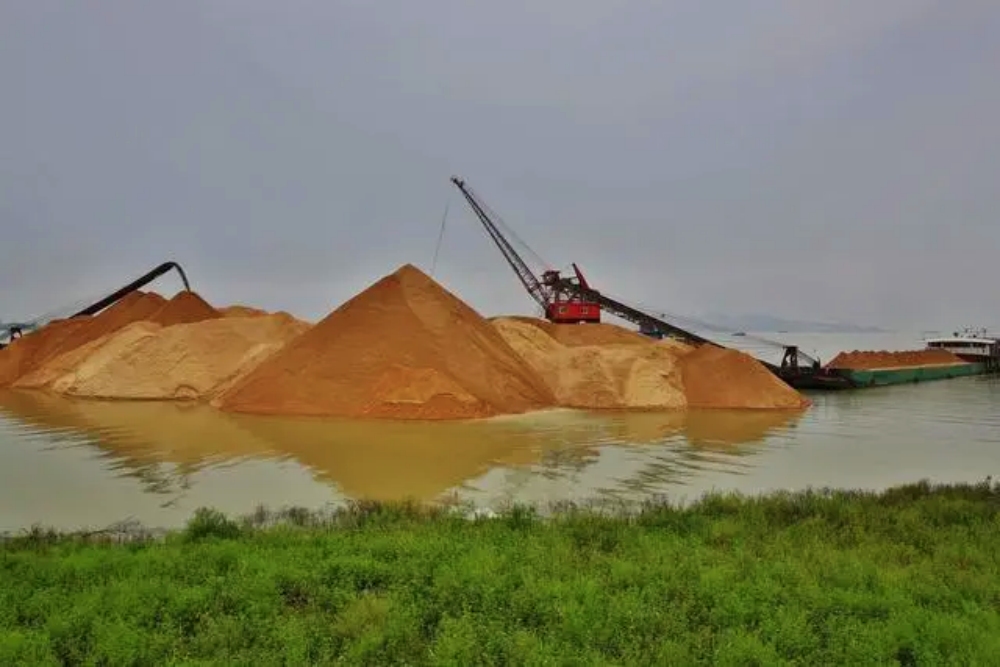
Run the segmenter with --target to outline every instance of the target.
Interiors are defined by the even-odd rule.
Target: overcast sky
[[[556,269],[577,261],[599,289],[670,313],[761,312],[796,318],[918,328],[1000,324],[1000,186],[1000,4],[992,0],[728,0],[722,1],[509,0],[487,3],[434,0],[82,2],[36,0],[0,6],[0,319],[22,318],[112,290],[168,258],[183,264],[196,290],[215,304],[242,302],[316,319],[405,261],[429,271],[443,212],[451,202],[435,277],[484,314],[533,311],[530,301],[448,178],[460,174],[511,227]],[[180,284],[166,277],[158,289],[171,294]]]

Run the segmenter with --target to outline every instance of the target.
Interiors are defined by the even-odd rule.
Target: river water
[[[635,500],[658,496],[688,501],[709,490],[737,490],[750,493],[824,486],[877,489],[914,480],[977,481],[1000,473],[1000,379],[979,377],[856,391],[812,394],[814,406],[799,413],[701,411],[667,414],[596,414],[564,410],[471,423],[398,423],[278,418],[222,414],[202,406],[166,403],[79,401],[36,392],[0,392],[0,531],[16,531],[38,523],[59,529],[99,528],[132,518],[152,527],[179,527],[199,506],[212,506],[231,514],[250,514],[257,506],[322,508],[351,498],[453,500],[491,509],[513,501],[547,503],[556,501]],[[919,336],[891,334],[785,336],[825,360],[844,349],[912,349],[920,346]]]

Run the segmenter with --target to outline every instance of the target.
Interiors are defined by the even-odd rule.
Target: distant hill
[[[881,328],[847,323],[829,323],[787,319],[763,314],[730,315],[718,313],[713,313],[701,318],[712,324],[705,327],[713,331],[729,333],[739,331],[806,333],[882,333],[887,330]]]

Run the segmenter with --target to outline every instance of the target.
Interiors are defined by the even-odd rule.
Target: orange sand
[[[589,409],[680,409],[687,405],[677,359],[691,348],[674,344],[662,344],[635,332],[609,324],[557,325],[538,319],[523,317],[493,318],[491,324],[510,345],[539,374],[562,407]]]
[[[944,365],[965,363],[963,359],[946,350],[883,351],[855,351],[849,352],[842,352],[826,364],[827,368],[864,370],[869,369],[909,367],[932,365]]]
[[[128,295],[110,307],[91,317],[86,316],[65,320],[56,320],[37,331],[30,333],[11,344],[0,357],[0,387],[8,386],[40,369],[42,365],[55,358],[119,330],[132,322],[144,319],[157,310],[166,302],[163,298],[153,293],[148,294],[137,291]]]
[[[556,401],[547,387],[483,317],[412,265],[406,265],[355,296],[252,371],[214,402],[222,409],[238,412],[436,420],[480,417],[524,412],[553,405]]]
[[[27,334],[15,340],[6,348],[0,352],[0,387],[9,386],[22,376],[35,370],[49,359],[59,354],[62,349],[71,347],[77,335],[90,323],[89,318],[77,318],[73,319],[53,321],[41,329]]]
[[[221,313],[206,302],[196,293],[187,291],[181,291],[163,305],[161,309],[147,319],[152,322],[165,326],[197,322],[222,317]]]
[[[255,308],[248,306],[236,304],[218,309],[219,313],[224,317],[251,317],[266,316],[270,313],[264,310]]]
[[[777,409],[797,409],[809,406],[811,401],[779,379],[762,364],[750,356],[740,351],[704,345],[683,356],[679,362],[688,404],[692,408]]]

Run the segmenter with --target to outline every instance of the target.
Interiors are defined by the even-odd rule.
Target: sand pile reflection
[[[720,449],[738,454],[740,444],[760,441],[776,429],[789,428],[801,413],[767,411],[694,411],[670,413],[628,413],[600,414],[562,410],[471,422],[393,422],[252,416],[222,413],[203,406],[161,402],[132,402],[77,400],[45,393],[20,391],[0,394],[0,411],[40,430],[72,429],[85,435],[114,461],[113,467],[147,468],[151,463],[166,462],[188,471],[239,459],[278,460],[290,459],[311,470],[315,478],[332,483],[347,497],[385,500],[407,498],[430,500],[480,477],[495,468],[516,468],[541,474],[563,470],[582,470],[598,459],[605,447],[670,445],[696,449]]]

